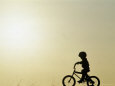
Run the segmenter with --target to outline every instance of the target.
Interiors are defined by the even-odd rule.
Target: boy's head
[[[87,56],[86,52],[80,52],[78,56],[82,58],[81,59],[87,58],[85,57]]]

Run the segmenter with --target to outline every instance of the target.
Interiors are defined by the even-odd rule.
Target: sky
[[[115,49],[115,10],[115,0],[4,0],[0,0],[0,86],[58,86],[62,86],[62,80],[65,75],[71,75],[73,71],[73,66],[77,61],[81,61],[78,55],[80,51],[85,51],[87,54],[87,58],[89,62],[90,66],[90,70],[92,71],[88,74],[98,76],[101,82],[101,86],[115,86],[115,77],[113,77],[115,72],[115,66],[114,68],[115,62],[115,53],[114,55]],[[81,71],[80,70],[81,66],[79,64],[77,70]],[[81,86],[83,85],[78,85]]]

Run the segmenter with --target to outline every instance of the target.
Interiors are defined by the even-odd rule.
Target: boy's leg
[[[87,73],[83,68],[82,72],[82,76],[80,80],[77,82],[82,83],[84,81],[85,77],[87,74]]]

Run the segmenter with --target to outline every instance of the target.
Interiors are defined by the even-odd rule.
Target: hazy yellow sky
[[[19,82],[21,86],[63,86],[61,81],[64,76],[72,73],[73,69],[73,64],[81,59],[77,56],[80,51],[86,51],[88,55],[88,59],[90,64],[91,70],[90,75],[95,75],[99,77],[101,81],[101,86],[115,86],[115,79],[114,75],[115,71],[115,41],[115,0],[0,0],[0,86],[17,86]]]

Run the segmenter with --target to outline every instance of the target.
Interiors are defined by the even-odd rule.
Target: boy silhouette
[[[82,83],[83,82],[85,77],[86,77],[88,72],[90,71],[89,64],[89,63],[86,57],[87,56],[86,52],[80,52],[78,56],[83,60],[74,64],[81,64],[83,69],[82,70],[81,72],[82,76],[80,80],[77,82]]]

